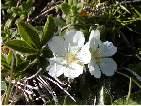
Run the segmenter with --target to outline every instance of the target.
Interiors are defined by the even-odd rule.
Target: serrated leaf
[[[21,37],[31,46],[35,48],[41,49],[39,48],[41,48],[39,35],[38,35],[37,31],[32,25],[24,23],[25,22],[19,21],[17,23],[18,30],[20,34]]]
[[[55,23],[55,22],[52,16],[48,16],[48,18],[43,29],[43,33],[44,33],[42,37],[42,45],[45,45],[49,39],[53,36],[54,33],[56,28]]]
[[[11,26],[12,20],[13,19],[8,19],[5,24],[5,28],[9,28]]]
[[[37,53],[37,50],[28,45],[25,41],[19,40],[12,40],[8,42],[7,41],[6,45],[11,48],[20,52],[25,53]]]
[[[65,14],[69,14],[70,12],[70,7],[71,9],[70,5],[67,5],[69,4],[65,2],[61,4],[61,9]]]

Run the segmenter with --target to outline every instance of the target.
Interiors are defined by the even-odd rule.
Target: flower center
[[[100,64],[100,60],[101,56],[100,51],[101,50],[97,49],[96,50],[92,52],[92,58],[95,60],[96,64]]]
[[[70,64],[76,61],[76,55],[72,53],[68,53],[66,57],[67,59],[67,63]]]

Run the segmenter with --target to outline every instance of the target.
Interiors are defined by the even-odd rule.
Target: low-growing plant
[[[140,70],[141,50],[141,33],[140,29],[141,17],[141,10],[140,5],[141,1],[124,1],[114,0],[110,1],[102,0],[104,1],[97,0],[93,1],[89,0],[58,0],[47,1],[47,6],[40,8],[44,8],[38,16],[34,14],[37,10],[36,0],[20,0],[14,1],[9,0],[5,1],[2,1],[2,22],[1,33],[2,37],[1,50],[1,96],[2,104],[5,105],[11,104],[12,105],[46,105],[50,104],[61,105],[104,105],[102,104],[110,105],[117,104],[115,105],[123,104],[140,104],[141,74]],[[41,19],[43,22],[36,22]],[[48,19],[44,21],[45,16]]]

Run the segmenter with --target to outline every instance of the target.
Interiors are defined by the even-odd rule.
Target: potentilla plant
[[[12,0],[6,0],[4,4],[2,13],[4,22],[2,22],[2,39],[3,39],[1,59],[2,63],[2,78],[1,85],[4,92],[2,96],[2,105],[17,104],[19,101],[21,105],[28,104],[36,104],[35,102],[42,104],[61,104],[65,105],[70,104],[80,105],[87,104],[113,104],[115,100],[125,96],[124,103],[128,104],[133,88],[137,86],[141,88],[140,81],[141,83],[141,77],[136,73],[140,73],[140,50],[140,36],[135,35],[140,34],[138,22],[141,18],[140,10],[135,7],[126,5],[131,2],[117,2],[116,0],[112,2],[104,0],[105,1],[95,0],[59,0],[56,2],[53,0],[50,2],[46,0],[47,4],[44,8],[42,4],[43,0],[39,1],[40,2],[36,7],[35,12],[37,12],[38,16],[31,14],[34,9],[31,5],[35,5],[32,0],[18,0],[14,2],[17,3],[11,6]],[[128,80],[118,75],[124,76],[130,79],[129,88],[128,87]],[[47,20],[43,27],[44,19],[47,15]],[[38,5],[44,10],[38,11]],[[115,57],[117,64],[112,57],[117,54]],[[11,13],[4,12],[9,9]],[[132,81],[137,85],[131,85]],[[22,98],[24,97],[24,100],[18,101]],[[120,84],[124,86],[116,86]],[[130,90],[124,89],[125,87]],[[14,24],[16,19],[16,25]],[[26,103],[23,102],[25,99]]]
[[[84,64],[88,64],[89,70],[91,74],[92,76],[93,74],[96,78],[100,78],[101,74],[101,72],[107,76],[112,76],[115,72],[117,68],[117,65],[115,61],[111,58],[109,58],[117,52],[117,47],[114,46],[112,42],[106,41],[107,42],[102,42],[100,39],[100,34],[99,30],[92,30],[89,39],[89,40],[84,46],[85,39],[83,34],[81,31],[71,30],[67,32],[66,33],[63,37],[61,36],[54,36],[48,43],[49,48],[51,49],[54,55],[55,56],[48,61],[50,61],[50,65],[47,67],[47,71],[48,69],[50,75],[54,77],[58,77],[63,74],[66,77],[73,79],[77,77],[81,74],[83,73]]]
[[[99,78],[101,77],[101,73],[105,74],[106,76],[110,76],[114,75],[114,74],[117,69],[117,65],[116,62],[110,57],[113,55],[117,52],[117,47],[114,46],[112,42],[107,41],[103,42],[100,39],[100,31],[98,30],[92,30],[89,37],[89,41],[85,43],[85,38],[83,32],[75,30],[76,29],[70,29],[72,30],[67,30],[64,36],[55,36],[50,39],[48,43],[48,45],[53,54],[53,57],[49,59],[50,65],[46,68],[49,74],[50,75],[55,78],[56,78],[62,75],[62,74],[69,79],[73,79],[77,77],[84,72],[84,67],[85,69],[88,68],[84,66],[88,65],[89,71],[94,77]],[[103,95],[105,94],[100,94],[100,96]],[[104,101],[102,101],[100,102],[104,103]],[[101,97],[99,98],[103,98],[105,97]]]

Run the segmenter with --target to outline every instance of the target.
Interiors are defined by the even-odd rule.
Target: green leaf
[[[39,48],[41,48],[39,36],[36,29],[31,25],[29,24],[27,24],[21,21],[18,21],[17,24],[18,30],[20,34],[21,37],[31,46],[35,48],[41,49]]]
[[[1,90],[2,90],[6,91],[7,89],[6,83],[3,81],[1,81]]]
[[[19,40],[12,40],[8,42],[7,41],[6,45],[13,49],[23,53],[37,53],[37,50],[28,45],[25,41]]]
[[[67,5],[69,4],[65,2],[61,4],[61,9],[65,14],[69,14],[70,12],[70,7],[71,9],[70,5]]]
[[[61,28],[65,26],[66,23],[65,22],[62,18],[57,17],[55,18],[55,22],[57,26],[57,27]]]
[[[44,33],[42,37],[42,45],[45,45],[49,39],[53,36],[54,33],[56,28],[55,23],[55,22],[52,16],[48,16],[48,18],[43,29],[43,33]]]
[[[68,0],[68,4],[71,5],[73,5],[73,0]]]
[[[82,10],[84,6],[83,3],[79,3],[78,2],[77,7],[78,10],[76,10],[80,13]]]
[[[26,3],[28,9],[29,7],[29,10],[32,6],[34,1],[32,0],[27,0]]]
[[[9,28],[11,26],[12,20],[13,19],[8,19],[6,22],[4,27],[7,28]]]
[[[4,69],[5,67],[6,70],[10,70],[10,65],[8,64],[6,59],[4,55],[2,53],[1,56],[1,63]]]
[[[7,62],[10,66],[10,64],[12,60],[12,52],[11,50],[8,54]]]

